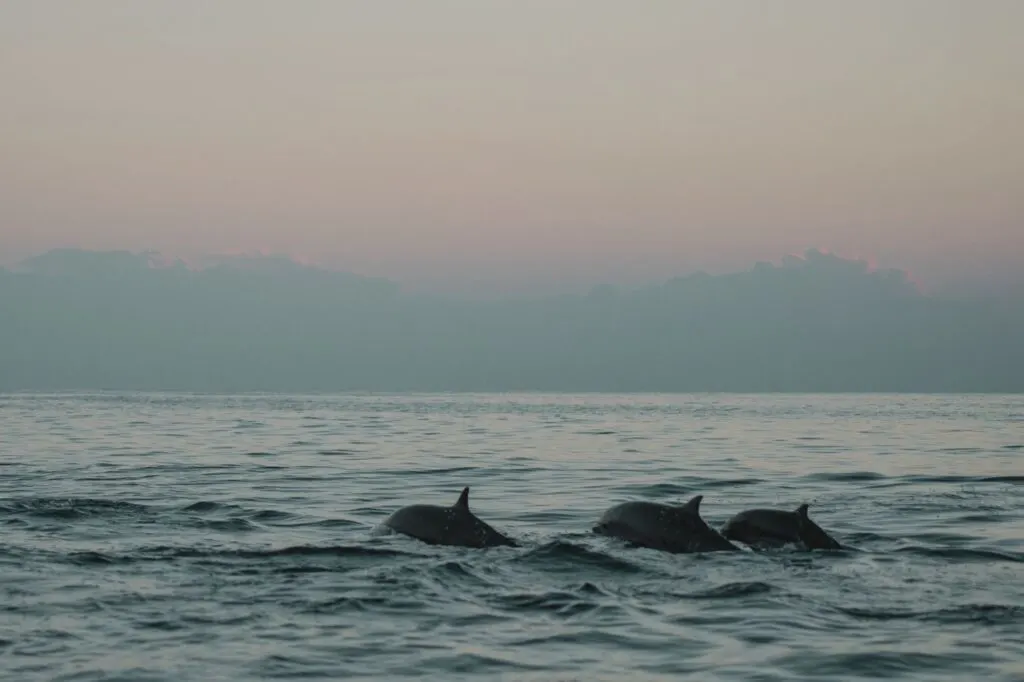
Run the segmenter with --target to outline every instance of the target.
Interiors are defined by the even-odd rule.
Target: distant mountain
[[[0,389],[161,389],[207,391],[473,390],[642,391],[825,391],[1016,392],[1024,390],[1024,307],[1019,299],[955,300],[921,293],[900,270],[871,270],[866,264],[815,251],[725,275],[694,274],[630,292],[599,286],[587,295],[486,302],[459,301],[402,294],[394,283],[308,266],[277,256],[236,256],[189,263],[145,253],[60,250],[41,255],[0,276]]]

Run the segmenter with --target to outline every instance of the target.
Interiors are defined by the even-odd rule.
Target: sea
[[[1024,395],[909,395],[367,394],[315,395],[82,392],[0,394],[0,681],[414,680],[1024,680]],[[704,520],[716,528],[744,508],[810,506],[811,517],[847,547],[837,551],[773,550],[675,555],[636,547],[591,532],[603,510],[626,499],[681,503],[700,493]],[[439,547],[381,530],[380,521],[405,504],[452,504],[467,485],[473,513],[521,545],[488,549]]]

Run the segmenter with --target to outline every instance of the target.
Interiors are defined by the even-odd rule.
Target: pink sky
[[[332,266],[434,288],[558,286],[605,280],[635,283],[698,269],[738,268],[815,246],[908,268],[924,281],[1021,269],[1024,258],[1024,60],[1024,3],[1006,0],[715,1],[631,3],[607,0],[483,2],[446,0],[369,3],[164,0],[8,0],[0,6],[0,258],[4,264],[53,247],[155,249],[175,254],[264,249],[293,253]]]

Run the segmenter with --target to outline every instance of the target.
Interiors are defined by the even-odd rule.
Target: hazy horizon
[[[880,269],[816,251],[724,275],[690,275],[635,289],[597,288],[581,295],[471,301],[409,293],[390,281],[298,265],[283,259],[231,259],[202,268],[152,267],[149,257],[121,252],[58,251],[36,258],[19,271],[0,271],[0,390],[97,389],[233,391],[514,391],[519,390],[628,392],[1024,392],[1024,310],[1019,289],[1002,296],[959,299],[924,293],[900,270]]]
[[[299,256],[289,252],[268,250],[195,252],[184,254],[153,249],[87,249],[64,245],[15,257],[10,254],[0,261],[0,269],[16,273],[35,262],[65,255],[74,258],[81,254],[94,254],[101,257],[112,254],[151,260],[150,267],[158,269],[180,266],[192,270],[247,263],[255,267],[277,262],[393,283],[406,293],[436,295],[444,298],[494,300],[586,294],[596,288],[611,287],[625,291],[661,285],[670,280],[698,275],[722,276],[740,274],[759,264],[781,266],[792,259],[803,260],[810,254],[816,253],[863,265],[868,271],[889,270],[901,273],[922,293],[928,295],[967,297],[1016,294],[1024,290],[1024,269],[1015,267],[973,274],[925,279],[896,262],[884,266],[875,258],[849,255],[822,248],[813,247],[749,261],[721,261],[706,267],[698,263],[657,272],[631,273],[621,268],[602,272],[555,272],[552,277],[517,278],[514,273],[501,277],[483,272],[474,275],[465,271],[447,272],[415,279],[404,278],[402,272],[377,274],[343,266],[326,260]]]
[[[1024,139],[1017,130],[1024,117],[1024,49],[1016,33],[1024,21],[1024,4],[1002,0],[827,3],[805,0],[657,3],[638,7],[611,1],[486,4],[449,0],[376,4],[164,1],[75,3],[11,0],[0,9],[0,263],[8,265],[54,248],[150,250],[188,258],[219,252],[279,251],[332,268],[394,280],[421,291],[502,294],[580,290],[599,283],[638,285],[697,271],[728,272],[814,247],[906,270],[927,287],[980,286],[1019,278],[1024,262]]]

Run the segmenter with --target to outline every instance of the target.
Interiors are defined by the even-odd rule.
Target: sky
[[[907,269],[925,283],[1002,276],[1024,270],[1024,3],[1013,0],[774,0],[649,0],[383,1],[379,2],[220,0],[4,0],[0,13],[0,265],[56,247],[154,250],[185,257],[224,252],[281,251],[316,263],[438,291],[556,289],[604,281],[632,284],[703,270],[735,269],[813,247]]]

